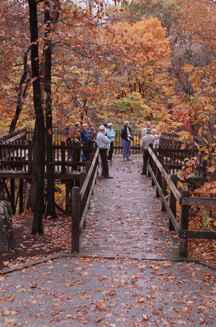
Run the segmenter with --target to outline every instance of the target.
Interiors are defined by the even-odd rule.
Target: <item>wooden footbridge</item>
[[[213,230],[191,230],[190,225],[190,220],[193,210],[202,206],[215,209],[216,205],[216,197],[200,194],[195,196],[190,188],[185,191],[179,182],[178,173],[183,167],[185,160],[194,156],[199,156],[194,148],[183,148],[182,143],[172,138],[161,138],[159,147],[155,148],[149,147],[148,154],[145,158],[143,171],[152,179],[152,186],[155,187],[156,194],[161,200],[161,209],[167,213],[169,229],[175,231],[180,238],[179,255],[182,257],[187,257],[188,251],[188,240],[192,238],[211,239],[216,239],[216,232]],[[91,154],[91,160],[87,162],[75,160],[76,156],[73,155],[73,144],[66,144],[66,137],[63,132],[56,130],[54,134],[53,153],[54,178],[56,183],[60,183],[65,185],[65,208],[57,208],[68,214],[72,214],[72,251],[79,251],[79,239],[81,230],[85,224],[85,218],[98,173],[99,161],[99,152],[95,147]],[[14,212],[23,212],[28,205],[27,197],[31,190],[32,168],[32,132],[27,129],[22,129],[10,135],[3,136],[0,140],[0,197],[9,201]],[[140,143],[141,133],[138,131],[132,145],[132,153],[140,153]],[[206,180],[205,169],[201,167],[195,179],[191,181],[192,185]],[[120,136],[118,136],[116,141],[115,148],[116,153],[121,153]],[[45,166],[45,178],[46,176],[46,164]]]

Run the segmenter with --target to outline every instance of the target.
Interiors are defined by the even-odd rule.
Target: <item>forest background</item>
[[[60,6],[59,17],[52,24],[51,33],[53,57],[52,89],[53,115],[53,124],[60,127],[69,127],[80,118],[98,123],[102,121],[112,121],[117,127],[123,120],[128,119],[136,126],[142,126],[146,119],[150,119],[156,124],[159,131],[176,130],[180,133],[182,138],[200,137],[209,143],[213,142],[216,94],[215,89],[215,72],[216,68],[215,43],[216,4],[212,1],[180,0],[137,0],[129,2],[114,2],[90,1],[83,5],[69,1],[52,1]],[[0,75],[1,79],[0,98],[0,108],[1,114],[0,129],[2,133],[8,130],[18,108],[17,127],[34,126],[34,114],[31,87],[32,81],[30,69],[28,11],[27,1],[3,0],[0,4],[0,39],[1,43],[0,54]],[[44,1],[38,1],[40,57],[44,50]],[[43,82],[43,62],[40,68]]]

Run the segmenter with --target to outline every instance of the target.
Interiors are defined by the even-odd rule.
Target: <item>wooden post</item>
[[[65,160],[65,151],[66,147],[65,146],[65,142],[61,142],[61,160],[62,162],[61,173],[64,174],[66,173]]]
[[[168,195],[167,194],[166,186],[166,182],[164,178],[161,176],[161,188],[164,196]],[[161,199],[161,209],[163,212],[166,211],[163,199]]]
[[[72,188],[72,224],[71,243],[71,253],[75,252],[79,252],[79,246],[80,228],[81,208],[81,203],[80,188],[75,186],[75,187]]]
[[[156,176],[155,164],[153,160],[152,159],[151,165],[152,171],[155,176]],[[155,183],[153,177],[152,176],[151,184],[153,188],[155,185]]]
[[[149,156],[148,150],[146,149],[144,149],[143,152],[143,163],[142,174],[145,175],[147,174],[147,167]]]
[[[15,190],[16,186],[15,182],[15,178],[11,178],[10,180],[10,184],[11,198],[10,198],[12,210],[13,212],[14,215],[16,211],[15,196]]]
[[[175,217],[176,217],[176,199],[172,192],[172,191],[170,192],[169,205],[171,210]],[[176,175],[172,175],[171,178],[172,181],[176,186],[177,184],[178,177]],[[170,219],[169,220],[169,231],[174,230],[174,228]]]
[[[24,187],[23,178],[20,178],[19,189],[19,213],[21,214],[24,210],[24,195],[23,197],[24,193],[23,195],[24,191]]]
[[[183,205],[181,209],[180,228],[180,241],[179,252],[179,256],[182,258],[186,258],[188,254],[188,242],[187,233],[189,222],[189,206]],[[183,197],[187,197],[188,196],[188,192],[183,192]]]
[[[32,141],[28,141],[28,171],[27,171],[30,176],[32,172]]]
[[[66,181],[65,185],[66,199],[65,207],[65,211],[67,215],[71,214],[71,203],[72,199],[71,198],[72,187],[72,183],[69,179],[69,181]]]
[[[162,178],[160,170],[157,168],[156,174],[156,178],[160,186],[161,186],[161,178]],[[158,188],[156,186],[156,196],[158,199],[160,195],[159,194]]]

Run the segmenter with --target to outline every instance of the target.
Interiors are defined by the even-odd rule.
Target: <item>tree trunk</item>
[[[43,234],[43,225],[42,221],[44,210],[44,172],[45,150],[45,137],[44,118],[41,95],[39,54],[38,35],[37,1],[35,0],[28,0],[29,8],[29,21],[30,25],[31,45],[31,63],[32,71],[33,93],[33,98],[36,121],[35,122],[35,127],[34,131],[32,148],[33,156],[32,171],[33,193],[32,200],[33,198],[33,215],[32,234]]]
[[[16,109],[15,113],[10,125],[9,132],[10,133],[14,132],[14,131],[16,128],[17,123],[19,119],[20,114],[22,110],[23,100],[26,96],[28,87],[29,87],[30,81],[28,62],[28,56],[30,48],[24,54],[23,72],[21,77],[17,94]]]
[[[53,153],[53,137],[52,114],[52,89],[51,85],[52,81],[51,82],[52,72],[52,42],[50,38],[51,27],[50,24],[51,19],[50,14],[50,1],[46,0],[44,4],[45,7],[44,12],[45,34],[44,41],[44,87],[45,105],[46,127],[46,138],[47,160],[47,205],[46,216],[56,217],[55,210],[55,190],[54,192],[55,186],[54,176]]]

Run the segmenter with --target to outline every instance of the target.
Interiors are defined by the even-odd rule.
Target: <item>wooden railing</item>
[[[6,134],[0,137],[0,144],[9,144],[17,142],[20,142],[26,140],[27,134],[27,129],[25,128],[21,129],[19,129],[10,134]]]
[[[31,174],[32,160],[32,145],[30,141],[24,141],[20,142],[5,144],[0,144],[0,176],[4,177],[16,175],[17,176],[25,176],[30,178]],[[53,160],[54,170],[56,178],[60,176],[63,177],[67,177],[75,169],[84,165],[78,161],[80,160],[75,160],[75,157],[71,153],[73,150],[73,146],[65,144],[63,141],[60,145],[53,145]],[[46,173],[46,167],[45,170]]]
[[[71,245],[71,252],[79,252],[80,244],[80,234],[85,224],[85,220],[87,211],[89,207],[91,196],[93,192],[96,181],[97,174],[98,168],[99,150],[97,149],[95,153],[87,174],[81,188],[76,186],[72,188],[72,231],[71,236],[72,234]]]
[[[179,257],[186,258],[188,255],[188,239],[216,239],[216,231],[210,230],[190,230],[189,225],[191,217],[191,207],[207,206],[216,209],[216,197],[196,197],[185,191],[180,191],[178,188],[178,177],[165,169],[162,158],[159,159],[157,155],[160,152],[148,147],[148,155],[145,162],[147,175],[151,177],[153,186],[155,186],[156,192],[156,196],[161,198],[161,209],[167,213],[169,220],[169,230],[175,230],[180,239],[179,252]],[[171,167],[176,171],[178,167]]]

